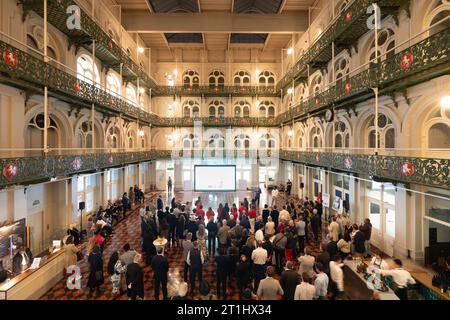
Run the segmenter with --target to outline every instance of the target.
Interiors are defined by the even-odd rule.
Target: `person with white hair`
[[[219,228],[218,233],[219,246],[226,247],[228,246],[228,243],[230,228],[227,224],[227,220],[223,219],[222,222],[222,227]]]
[[[142,258],[141,254],[136,254],[134,257],[133,262],[127,266],[126,275],[127,293],[130,300],[144,300],[144,275],[142,267],[140,265]]]
[[[178,285],[177,295],[171,297],[171,300],[188,300],[186,296],[187,296],[188,290],[188,283],[186,282],[180,282],[179,287]]]

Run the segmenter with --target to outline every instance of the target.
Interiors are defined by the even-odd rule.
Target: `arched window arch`
[[[200,77],[198,73],[198,72],[191,70],[187,70],[183,75],[183,86],[187,88],[188,87],[198,87],[200,83]]]
[[[128,101],[128,103],[130,103],[134,105],[135,107],[137,104],[137,97],[136,90],[133,85],[129,84],[128,84],[126,88],[126,98]]]
[[[322,132],[321,128],[317,126],[313,126],[310,131],[310,146],[313,148],[322,148]]]
[[[384,148],[391,149],[395,148],[396,141],[395,134],[395,129],[393,123],[390,118],[383,114],[379,114],[378,119],[378,126],[379,130],[378,143],[379,148]],[[368,148],[376,148],[376,143],[375,116],[372,115],[369,122],[368,129]]]
[[[275,84],[275,76],[272,72],[265,70],[260,73],[258,77],[258,81],[260,86],[274,86]]]
[[[196,118],[200,117],[200,107],[197,101],[192,100],[188,100],[183,103],[183,117],[187,117],[187,118],[191,117],[192,118]]]
[[[260,149],[272,149],[276,148],[276,142],[275,138],[271,135],[267,133],[268,134],[265,134],[260,137],[258,145]]]
[[[335,123],[335,148],[348,148],[349,146],[349,140],[350,136],[349,131],[345,123],[341,121],[339,121]]]
[[[242,101],[237,102],[234,107],[234,116],[237,117],[249,117],[250,115],[250,104],[246,101],[244,100],[240,100]]]
[[[112,148],[117,149],[115,148],[120,148],[121,144],[121,133],[120,129],[116,126],[112,126],[112,127],[108,129],[106,141],[109,148]]]
[[[90,121],[86,121],[82,122],[77,131],[77,147],[80,148],[92,148],[92,122]]]
[[[319,72],[318,74],[314,76],[311,82],[310,87],[310,93],[314,95],[318,93],[322,89],[323,85],[323,78],[321,74]]]
[[[431,126],[428,132],[428,148],[431,149],[450,149],[450,128],[449,124],[441,122],[440,122]]]
[[[109,92],[111,94],[115,96],[119,96],[121,92],[121,83],[118,76],[114,73],[113,72],[109,72],[107,75],[106,82],[106,88]]]
[[[84,81],[88,82],[89,84],[93,84],[93,80],[96,84],[100,84],[100,78],[99,71],[96,64],[94,63],[93,62],[92,58],[87,55],[83,54],[84,55],[80,55],[77,59],[77,78]]]
[[[240,134],[235,136],[234,139],[234,145],[236,149],[244,149],[248,150],[250,147],[250,139],[249,135],[242,133]]]
[[[233,84],[236,86],[249,86],[251,83],[251,78],[250,74],[246,71],[245,71],[242,70],[235,73],[233,79]]]
[[[136,139],[136,133],[133,129],[129,129],[127,133],[127,148],[132,149],[137,147],[135,143]]]
[[[378,32],[378,63],[385,59],[395,55],[395,50],[391,50],[395,47],[395,35],[394,31],[390,28],[384,28]],[[371,43],[370,48],[368,54],[368,62],[373,61],[369,64],[373,67],[376,56],[375,47],[375,39],[373,39]]]
[[[295,96],[296,100],[301,102],[307,98],[307,86],[304,85],[306,84],[301,83],[303,84],[298,85],[295,91]]]
[[[274,118],[275,116],[275,106],[273,102],[271,101],[266,100],[259,103],[258,109],[259,113],[259,117]]]
[[[224,73],[218,70],[213,70],[209,75],[209,84],[210,88],[216,88],[214,87],[223,88],[225,84],[225,78]]]
[[[433,3],[429,5],[428,13],[425,16],[425,20],[423,24],[423,28],[427,28],[438,23],[440,21],[446,18],[450,15],[450,2],[447,0],[432,0]],[[440,32],[446,29],[450,28],[450,20],[448,19],[441,23],[430,29],[429,34],[430,36]]]
[[[40,26],[34,26],[33,30],[30,30],[30,33],[27,33],[27,45],[34,49],[35,50],[40,52],[43,53],[43,42],[42,35],[43,31]],[[48,39],[49,44],[47,46],[47,56],[51,58],[52,60],[59,61],[57,51],[55,48],[56,44],[52,37],[49,34]],[[36,55],[32,51],[31,55],[32,54]],[[43,56],[39,56],[40,59]]]
[[[350,61],[348,56],[346,56],[339,58],[335,63],[334,69],[335,73],[335,79],[332,79],[332,81],[338,81],[344,78],[349,74],[350,68]]]
[[[211,135],[208,140],[208,147],[211,149],[223,149],[225,146],[225,140],[223,136],[223,135],[217,133],[212,135]]]
[[[223,102],[219,100],[213,100],[209,105],[209,116],[213,118],[216,117],[223,118],[225,115],[225,107]]]
[[[189,134],[185,136],[182,141],[183,145],[183,149],[189,149],[191,150],[195,148],[199,148],[200,146],[199,140],[197,136],[198,135],[191,134]]]
[[[26,133],[26,148],[42,148],[44,140],[44,113],[37,113],[28,123]],[[51,115],[47,119],[48,124],[48,128],[47,133],[48,137],[47,140],[49,148],[58,148],[61,146],[60,143],[61,136],[59,127],[57,123]]]

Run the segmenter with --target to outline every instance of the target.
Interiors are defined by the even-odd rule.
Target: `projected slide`
[[[220,166],[194,165],[194,187],[195,191],[236,191],[236,167],[233,165]]]

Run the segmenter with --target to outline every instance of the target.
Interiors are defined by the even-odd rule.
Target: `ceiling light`
[[[289,95],[293,93],[293,88],[289,88],[287,91],[287,92]]]
[[[174,100],[173,102],[173,106],[175,106],[175,108],[178,104],[177,100]]]
[[[256,75],[257,77],[260,73],[260,70],[258,69],[255,70]]]
[[[145,134],[143,130],[139,130],[138,134],[139,134],[140,137],[143,137],[144,135]]]
[[[140,47],[138,47],[138,53],[142,54],[143,52],[144,54],[144,48]]]
[[[293,53],[293,48],[291,47],[287,49],[287,54],[290,55]]]
[[[178,131],[174,131],[172,134],[172,136],[173,140],[177,141],[179,139],[179,135]]]
[[[289,130],[287,134],[288,134],[289,137],[292,137],[294,134],[293,130]]]
[[[140,88],[139,91],[142,95],[143,94],[145,93],[145,88]]]
[[[173,106],[174,105],[170,104],[168,106],[168,111],[171,112],[173,111]]]
[[[449,108],[450,110],[450,95],[445,95],[447,96],[443,96],[440,102],[441,106],[441,107],[445,108]]]
[[[173,73],[175,76],[178,74],[178,70],[176,69],[175,70],[174,68]]]

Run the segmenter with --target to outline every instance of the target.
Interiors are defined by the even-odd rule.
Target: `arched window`
[[[77,78],[84,81],[88,82],[89,84],[93,84],[93,80],[96,84],[100,84],[100,77],[98,69],[95,63],[94,64],[92,58],[87,55],[82,54],[84,55],[80,55],[77,59]]]
[[[188,100],[183,103],[183,117],[187,117],[187,118],[191,117],[192,118],[196,118],[200,117],[200,108],[198,102],[197,102],[193,100]]]
[[[335,148],[348,148],[349,146],[349,138],[350,136],[348,130],[345,123],[341,121],[339,121],[335,123]]]
[[[323,78],[321,74],[320,73],[316,75],[315,75],[312,80],[310,86],[310,92],[315,95],[316,94],[322,89],[323,83]]]
[[[448,124],[442,123],[436,123],[429,129],[428,136],[428,148],[431,149],[449,149],[450,147],[450,127]]]
[[[212,117],[222,117],[222,119],[225,115],[224,103],[222,101],[218,100],[213,100],[209,105],[209,116]]]
[[[303,83],[299,85],[298,85],[295,91],[295,96],[296,100],[300,102],[306,99],[307,97],[307,85],[306,87]]]
[[[200,82],[200,78],[198,72],[192,70],[188,70],[184,73],[183,78],[183,83],[184,87],[198,87]]]
[[[335,63],[335,79],[331,79],[334,81],[338,81],[345,77],[349,74],[350,68],[350,63],[349,58],[350,57],[346,56],[338,59]]]
[[[310,133],[310,146],[314,148],[322,148],[322,137],[321,132],[322,132],[320,128],[316,126],[315,126],[311,128]]]
[[[107,142],[108,147],[113,148],[120,148],[121,144],[121,135],[119,127],[113,126],[108,131],[106,140]]]
[[[39,45],[39,43],[33,35],[29,34],[27,34],[27,45],[40,52],[43,53],[43,44]],[[47,45],[47,56],[54,60],[58,61],[58,57],[56,53],[56,50],[49,45]]]
[[[275,84],[275,75],[271,72],[266,70],[262,72],[261,72],[258,77],[258,81],[260,86],[274,86]]]
[[[433,0],[429,2],[434,2],[430,7],[429,11],[426,15],[425,20],[424,27],[429,27],[436,24],[440,21],[446,18],[450,15],[450,4],[448,0]],[[448,19],[443,22],[430,29],[429,34],[430,36],[440,32],[446,29],[450,28],[450,20]]]
[[[119,78],[115,73],[111,72],[110,71],[107,75],[106,82],[106,87],[110,94],[114,95],[115,96],[119,96],[121,92],[120,87],[121,89],[121,84]]]
[[[214,88],[216,87],[223,88],[225,83],[225,78],[224,73],[218,70],[215,70],[209,74],[209,84],[210,88]]]
[[[387,116],[383,114],[379,114],[378,119],[378,125],[379,131],[378,144],[379,148],[384,148],[391,149],[395,148],[395,129],[391,120]],[[376,144],[375,117],[371,115],[371,119],[369,123],[368,132],[368,148],[375,148]]]
[[[236,72],[233,78],[233,82],[235,86],[249,86],[251,82],[251,77],[249,73],[245,71],[241,70],[241,71]]]
[[[250,115],[250,105],[247,101],[243,100],[241,100],[235,104],[234,111],[234,116],[237,117],[249,117]]]
[[[128,101],[128,103],[130,103],[134,105],[135,106],[137,105],[137,101],[136,90],[130,83],[126,88],[126,98]]]
[[[267,101],[267,100],[259,103],[259,108],[258,106],[259,113],[259,117],[274,118],[275,116],[275,106],[273,102],[271,101]]]
[[[268,134],[265,134],[261,136],[259,140],[259,144],[258,144],[260,149],[272,149],[276,148],[276,141],[274,137],[272,135]]]
[[[392,50],[395,46],[395,35],[394,31],[390,28],[385,28],[378,32],[378,63],[394,55],[396,50]],[[375,40],[372,40],[371,45],[369,51],[369,61],[371,61],[370,66],[374,66],[376,56],[375,49]]]
[[[90,121],[85,121],[83,122],[82,122],[78,129],[77,138],[77,144],[78,148],[92,148],[92,122]]]
[[[250,147],[250,139],[249,135],[242,133],[240,134],[235,136],[234,139],[234,145],[236,149],[247,149],[247,151]]]
[[[200,147],[199,140],[197,136],[193,134],[189,134],[185,136],[182,141],[183,143],[183,149],[190,149],[198,148]]]
[[[223,149],[225,146],[225,141],[224,137],[220,134],[213,134],[215,135],[211,135],[208,140],[208,147],[211,149],[218,149],[216,148]]]
[[[39,113],[32,118],[29,122],[27,127],[26,142],[26,148],[42,148],[44,140],[44,113]],[[49,148],[60,148],[60,131],[58,126],[56,122],[51,115],[47,118],[48,128],[47,132],[48,136],[47,140]]]

